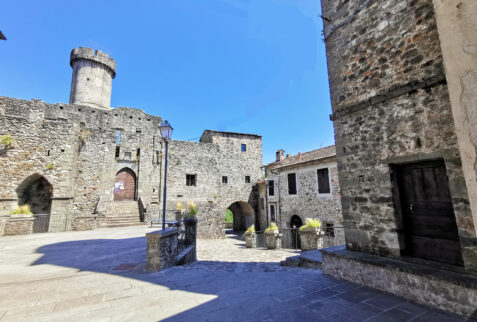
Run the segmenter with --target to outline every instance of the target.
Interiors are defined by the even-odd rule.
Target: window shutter
[[[317,170],[318,180],[318,192],[321,193],[330,193],[329,174],[329,173],[328,169],[319,169]]]
[[[297,193],[296,180],[296,175],[295,173],[291,173],[289,174],[288,175],[288,190],[289,194],[295,194]]]

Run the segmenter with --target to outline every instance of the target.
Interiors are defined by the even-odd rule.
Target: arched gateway
[[[127,200],[131,201],[136,200],[136,176],[133,170],[129,168],[122,168],[116,175],[114,187],[114,201],[123,201]]]
[[[51,212],[53,188],[46,178],[38,174],[33,174],[25,179],[18,187],[16,190],[18,198],[18,204],[23,205],[27,204],[30,205],[31,212],[35,214],[50,214]]]
[[[228,209],[233,213],[233,231],[245,231],[249,227],[255,223],[255,212],[253,208],[249,203],[242,201],[238,201],[231,204]]]

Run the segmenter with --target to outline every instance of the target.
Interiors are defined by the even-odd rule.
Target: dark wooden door
[[[405,241],[404,255],[456,265],[463,265],[461,249],[452,202],[450,194],[445,166],[443,161],[435,161],[431,162],[424,162],[397,167],[398,180],[402,210]]]
[[[114,193],[114,200],[116,201],[131,200],[135,200],[136,182],[136,177],[133,171],[129,169],[124,169],[117,173],[115,180]]]

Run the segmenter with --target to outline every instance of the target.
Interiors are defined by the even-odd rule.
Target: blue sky
[[[204,129],[251,133],[263,135],[263,163],[274,161],[275,150],[282,148],[288,153],[295,154],[334,144],[333,124],[328,118],[331,111],[324,42],[321,37],[320,0],[219,0],[89,1],[45,0],[41,1],[3,0],[0,15],[0,28],[9,40],[0,42],[0,95],[26,99],[37,98],[50,103],[68,102],[71,79],[69,56],[71,49],[82,46],[103,50],[116,59],[118,66],[112,89],[112,107],[123,106],[141,108],[150,114],[162,116],[174,126],[173,139],[187,140],[199,137]]]

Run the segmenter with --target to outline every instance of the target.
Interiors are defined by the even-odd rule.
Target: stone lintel
[[[149,239],[159,239],[173,234],[178,233],[178,232],[177,228],[176,228],[170,227],[172,228],[168,228],[165,230],[161,230],[148,233],[146,233],[146,238]]]
[[[477,276],[466,271],[463,268],[411,258],[395,258],[383,257],[341,249],[333,249],[329,248],[321,250],[323,258],[323,272],[329,275],[400,296],[424,305],[466,316],[473,316],[477,303]]]

